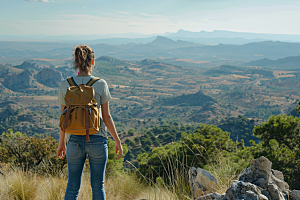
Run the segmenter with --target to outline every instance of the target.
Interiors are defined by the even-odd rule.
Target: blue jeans
[[[92,190],[92,194],[93,200],[104,200],[106,199],[105,195],[104,184],[105,171],[108,155],[107,138],[97,135],[90,135],[90,140],[88,143],[86,140],[86,136],[76,135],[71,135],[71,136],[67,144],[67,148],[66,153],[68,168],[68,182],[66,191],[65,196],[65,200],[75,200],[78,196],[78,194],[80,187],[83,168],[88,154],[88,156],[90,167],[90,177]]]

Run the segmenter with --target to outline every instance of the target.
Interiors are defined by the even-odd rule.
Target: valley
[[[158,59],[130,60],[122,60],[107,56],[101,56],[96,59],[96,64],[93,74],[104,79],[108,82],[111,94],[113,98],[110,103],[110,109],[118,130],[124,141],[129,138],[126,131],[134,127],[137,135],[142,134],[143,129],[151,129],[160,124],[162,119],[166,123],[179,122],[185,124],[205,123],[222,126],[225,119],[243,117],[253,120],[252,127],[256,124],[260,124],[268,119],[270,115],[287,114],[293,113],[300,94],[299,70],[286,71],[275,70],[258,66],[242,66],[226,65],[212,66],[207,69],[199,67],[169,63],[165,60]],[[0,127],[2,132],[10,128],[16,130],[33,134],[46,134],[58,139],[58,132],[59,106],[57,102],[58,87],[61,80],[74,75],[70,62],[65,65],[55,65],[48,61],[42,61],[50,63],[41,63],[41,59],[34,59],[15,66],[4,64],[0,65],[2,114],[1,123],[8,122],[5,126]],[[13,116],[6,117],[5,113],[12,105],[23,108],[13,112]],[[244,137],[242,133],[237,133],[234,137],[238,140]],[[251,137],[251,126],[249,131]],[[190,60],[179,61],[185,62]],[[33,120],[36,118],[41,120]]]

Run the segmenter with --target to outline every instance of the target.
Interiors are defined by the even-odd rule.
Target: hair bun
[[[81,45],[76,47],[72,50],[75,52],[73,53],[74,59],[74,67],[72,67],[76,70],[90,71],[92,67],[92,61],[94,58],[94,52],[91,48],[86,45]]]

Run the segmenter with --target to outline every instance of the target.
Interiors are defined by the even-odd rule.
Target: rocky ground
[[[191,168],[189,172],[190,181],[193,199],[198,200],[207,200],[211,199],[220,200],[287,200],[300,200],[300,190],[290,190],[288,184],[284,180],[284,176],[282,172],[275,170],[271,169],[272,164],[273,163],[263,156],[256,159],[251,160],[251,166],[243,171],[239,176],[237,180],[233,181],[231,185],[224,194],[212,193],[214,187],[217,183],[216,178],[207,171],[199,168]]]

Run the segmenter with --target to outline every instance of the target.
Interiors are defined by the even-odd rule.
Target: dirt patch
[[[176,61],[180,61],[185,62],[199,64],[208,63],[211,61],[195,61],[191,59],[176,59]]]
[[[118,88],[130,88],[130,86],[120,85],[109,85],[114,88],[120,87]]]
[[[32,58],[32,60],[43,61],[49,61],[47,62],[56,61],[60,59],[48,59],[36,58]]]
[[[297,75],[292,74],[295,72],[293,71],[282,71],[277,70],[273,71],[273,73],[276,78],[285,78],[290,77],[294,77]]]
[[[170,59],[174,57],[157,57],[160,59],[164,60],[165,59]]]
[[[231,75],[235,78],[240,78],[249,79],[251,78],[246,76],[233,74]]]

